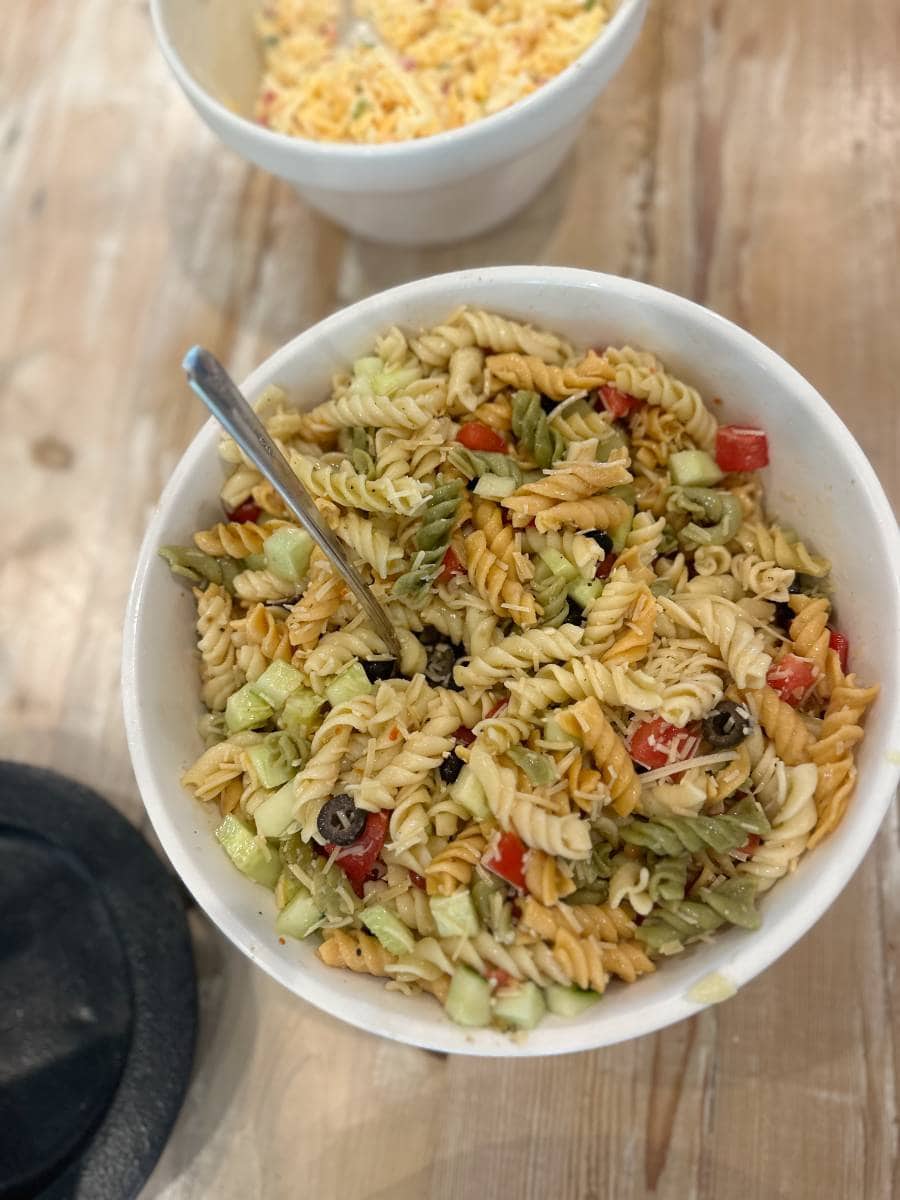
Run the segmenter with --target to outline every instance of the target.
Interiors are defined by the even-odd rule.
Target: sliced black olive
[[[463,761],[454,750],[441,762],[439,769],[439,775],[442,781],[447,784],[451,784],[456,781],[464,765]]]
[[[425,677],[431,684],[456,689],[453,680],[453,670],[461,651],[452,642],[443,641],[435,644],[429,649],[425,671]]]
[[[607,554],[612,553],[614,546],[613,539],[607,531],[595,530],[585,532],[586,536],[596,541],[603,551]]]
[[[476,488],[479,481],[479,477],[477,476],[467,481],[466,487],[470,492],[474,492]]]
[[[338,794],[325,802],[318,815],[317,822],[318,831],[325,841],[333,845],[344,846],[352,844],[361,835],[366,823],[366,813],[356,807],[348,794]]]
[[[397,660],[392,657],[382,659],[371,659],[361,660],[361,664],[368,679],[372,683],[392,678],[397,674]]]
[[[552,399],[544,395],[540,395],[540,402],[542,409],[545,414],[549,414],[551,412],[557,407],[559,402]]]
[[[572,623],[578,625],[584,625],[584,608],[575,600],[570,596],[567,601],[568,607],[568,615],[566,619],[568,623]]]
[[[797,575],[788,587],[789,594],[803,594],[805,591],[805,587],[801,581],[801,577]]]
[[[744,739],[749,717],[740,712],[738,705],[730,701],[724,701],[703,720],[703,733],[710,745],[717,749],[728,749],[737,745]]]
[[[775,612],[773,621],[775,625],[785,631],[788,630],[795,614],[787,602],[780,601],[775,603]]]

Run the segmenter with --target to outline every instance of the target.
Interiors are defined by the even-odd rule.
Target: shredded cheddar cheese
[[[357,0],[355,12],[377,32],[381,44],[339,46],[337,34],[340,6],[337,0],[267,0],[257,20],[265,67],[257,101],[257,121],[283,134],[325,141],[383,143],[424,137],[465,125],[502,109],[534,91],[570,65],[600,33],[610,17],[609,5],[601,0]]]

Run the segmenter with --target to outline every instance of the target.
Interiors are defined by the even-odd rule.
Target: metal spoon
[[[387,614],[347,555],[344,545],[324,522],[311,498],[222,364],[206,349],[195,345],[186,355],[183,364],[190,386],[233,439],[256,468],[273,486],[298,522],[303,526],[327,556],[353,593],[368,616],[374,629],[399,664],[400,646]]]
[[[377,46],[381,39],[369,21],[357,17],[354,8],[354,0],[341,0],[336,42],[338,46],[355,47],[359,45]]]

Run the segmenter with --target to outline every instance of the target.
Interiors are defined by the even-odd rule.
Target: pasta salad
[[[218,840],[240,872],[274,891],[275,937],[316,939],[323,964],[383,978],[391,990],[431,993],[462,1025],[529,1029],[547,1012],[573,1016],[600,998],[612,979],[630,983],[723,926],[759,927],[758,898],[838,825],[852,795],[864,714],[878,692],[849,673],[849,647],[832,614],[828,560],[766,512],[760,478],[770,450],[764,430],[719,423],[693,387],[673,376],[651,352],[624,347],[577,351],[561,336],[468,306],[423,332],[389,328],[314,408],[300,412],[274,387],[257,402],[260,417],[387,609],[400,641],[401,660],[390,657],[332,567],[229,438],[222,441],[224,519],[161,554],[194,587],[206,749],[182,778],[199,802],[219,808]]]
[[[265,69],[257,96],[256,119],[283,134],[330,141],[381,143],[424,137],[464,125],[501,110],[531,93],[569,66],[595,39],[607,23],[610,7],[601,0],[358,0],[353,8],[377,40],[357,39],[353,44],[339,45],[338,25],[342,0],[266,0],[257,21]]]

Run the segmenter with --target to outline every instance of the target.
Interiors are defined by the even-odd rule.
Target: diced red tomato
[[[453,547],[449,546],[444,556],[442,569],[438,577],[438,581],[444,583],[448,582],[456,575],[466,573],[466,569],[462,563]]]
[[[846,635],[835,630],[830,631],[829,647],[837,652],[842,672],[846,673],[848,668],[849,650],[849,640]]]
[[[617,558],[615,554],[611,553],[606,555],[604,559],[597,564],[595,574],[595,578],[603,580],[607,578],[615,565]]]
[[[667,765],[671,762],[679,762],[695,756],[700,743],[700,727],[695,723],[680,729],[657,717],[640,725],[631,736],[628,747],[632,760],[649,769],[654,769]]]
[[[755,427],[733,425],[720,427],[717,432],[716,441],[716,462],[721,470],[727,472],[753,471],[767,466],[769,462],[768,437],[764,430]]]
[[[513,982],[513,976],[501,968],[492,966],[485,969],[485,974],[488,979],[494,981],[497,987],[503,987],[507,986]]]
[[[486,715],[486,719],[496,716],[508,706],[510,698],[506,697],[495,704]]]
[[[361,897],[363,893],[363,886],[381,853],[387,833],[389,818],[388,813],[381,811],[368,814],[365,827],[357,840],[349,846],[340,848],[341,854],[335,861],[345,874],[357,895]],[[331,844],[326,844],[325,850],[330,854],[337,848]]]
[[[636,408],[640,406],[643,402],[636,397],[608,385],[603,385],[598,390],[599,407],[604,409],[617,419],[626,416]]]
[[[457,441],[470,450],[502,453],[506,453],[508,449],[507,443],[501,434],[479,421],[473,421],[463,424],[457,435]]]
[[[463,726],[459,726],[453,735],[456,741],[461,743],[466,746],[473,744],[476,739],[472,730]]]
[[[815,683],[816,674],[812,663],[793,654],[787,654],[781,661],[771,667],[767,676],[767,684],[778,693],[782,700],[795,707],[801,703]]]
[[[426,889],[426,882],[423,876],[413,871],[409,872],[410,879],[414,886],[420,890],[425,891]]]
[[[252,499],[248,498],[239,505],[233,510],[227,512],[227,517],[230,522],[243,523],[256,522],[261,513],[261,509]]]
[[[524,862],[527,847],[515,833],[508,832],[500,835],[496,845],[487,851],[482,860],[485,867],[520,889],[525,889]]]
[[[758,848],[761,843],[761,839],[759,835],[750,833],[747,842],[740,848],[739,853],[748,857],[752,856]]]

